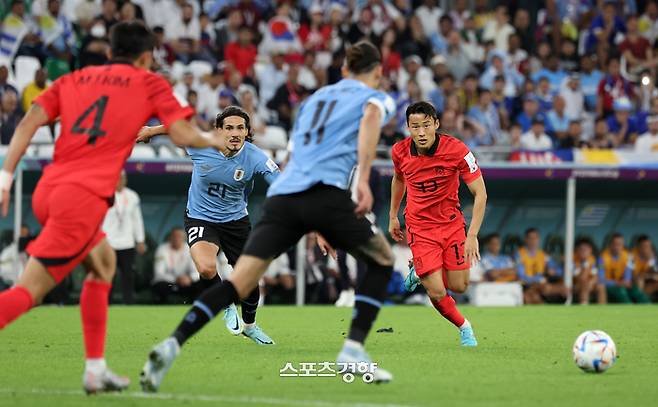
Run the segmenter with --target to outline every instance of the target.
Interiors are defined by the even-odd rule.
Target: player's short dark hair
[[[621,238],[623,239],[623,235],[619,232],[615,232],[611,235],[610,239],[611,243],[614,239]]]
[[[224,123],[224,120],[229,117],[236,116],[240,117],[244,119],[245,123],[248,133],[245,140],[252,143],[253,137],[252,129],[250,125],[250,118],[247,112],[238,106],[229,106],[216,116],[214,123],[214,127],[217,129],[222,128]]]
[[[413,103],[407,107],[406,112],[406,119],[407,125],[409,122],[409,117],[414,114],[422,114],[435,120],[438,118],[436,110],[433,105],[424,101]]]
[[[642,234],[637,237],[636,244],[638,245],[646,241],[650,241],[650,240],[649,236],[645,234]]]
[[[491,242],[494,239],[499,239],[501,238],[499,233],[494,232],[494,233],[489,234],[486,238],[486,242],[487,244]]]
[[[133,21],[131,22],[121,22],[114,25],[110,31],[110,44],[113,58],[118,59],[127,59],[132,61],[137,59],[141,54],[148,51],[152,51],[155,45],[155,38],[151,31],[140,21]]]
[[[363,74],[372,71],[377,66],[381,64],[382,59],[380,51],[371,42],[365,41],[359,41],[349,48],[346,53],[346,64],[349,71],[354,74]]]
[[[531,227],[527,229],[526,230],[524,235],[527,237],[530,234],[534,232],[539,234],[539,230],[535,227]]]

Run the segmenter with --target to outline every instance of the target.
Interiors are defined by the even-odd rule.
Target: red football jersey
[[[60,117],[61,133],[55,144],[53,163],[45,169],[40,182],[51,185],[62,184],[78,184],[103,197],[113,196],[120,173],[135,144],[138,131],[151,117],[158,117],[165,126],[193,115],[191,107],[183,107],[175,97],[171,86],[164,78],[129,64],[120,63],[84,68],[61,77],[34,101],[47,112],[50,122]]]
[[[405,212],[405,219],[408,227],[412,226],[416,229],[426,229],[444,225],[448,223],[464,222],[458,195],[460,175],[466,183],[470,183],[482,175],[475,158],[466,145],[459,140],[451,136],[443,134],[437,135],[437,139],[426,155],[420,155],[410,137],[395,144],[392,150],[392,157],[396,173],[401,174],[406,185],[407,201]]]

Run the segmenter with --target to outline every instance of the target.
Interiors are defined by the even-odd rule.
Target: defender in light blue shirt
[[[281,175],[270,187],[266,196],[285,195],[304,191],[319,183],[343,189],[348,189],[353,171],[357,163],[357,143],[359,128],[365,107],[369,104],[377,106],[381,113],[381,127],[395,116],[395,103],[391,97],[380,91],[370,88],[360,81],[348,77],[333,85],[322,88],[305,101],[299,110],[291,138],[291,158]]]
[[[354,366],[360,362],[372,367],[366,372],[351,367],[350,373],[363,375],[369,373],[375,382],[392,381],[392,375],[380,367],[375,367],[363,344],[371,329],[384,300],[394,261],[392,251],[385,237],[363,216],[372,209],[373,197],[368,182],[382,126],[393,116],[395,108],[393,100],[377,90],[382,74],[382,58],[377,46],[362,40],[347,49],[343,73],[346,79],[316,91],[299,109],[292,135],[292,156],[284,171],[270,187],[261,218],[251,234],[242,254],[229,279],[206,290],[193,305],[172,335],[154,347],[142,371],[140,381],[144,391],[157,391],[183,345],[221,311],[242,298],[247,298],[251,290],[256,289],[270,262],[310,232],[318,232],[334,247],[358,256],[368,267],[357,290],[351,327],[336,362]],[[358,163],[359,171],[356,184],[357,202],[352,201],[348,188],[353,170]],[[321,244],[329,252],[327,245]]]

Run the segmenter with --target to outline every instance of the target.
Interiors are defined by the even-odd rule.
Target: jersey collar
[[[217,151],[221,156],[228,160],[229,160],[233,159],[237,157],[242,153],[245,148],[247,144],[247,141],[245,141],[242,148],[235,154],[234,155],[229,157],[225,155],[224,155],[222,151],[218,150]]]
[[[438,148],[440,140],[440,133],[439,135],[437,132],[435,141],[428,151],[426,155],[429,156],[433,156],[436,152]],[[410,146],[410,154],[413,156],[418,156],[420,155],[415,144],[412,139]]]

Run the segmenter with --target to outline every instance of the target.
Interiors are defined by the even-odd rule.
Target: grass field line
[[[233,396],[190,394],[158,393],[128,392],[122,392],[120,393],[106,393],[99,397],[110,397],[119,398],[175,401],[206,402],[214,403],[221,402],[241,403],[246,404],[299,406],[322,407],[418,407],[411,405],[368,403],[352,401],[337,402],[333,401],[306,400],[268,397]],[[82,390],[48,389],[44,388],[21,389],[0,388],[0,394],[30,395],[39,396],[87,396]]]

